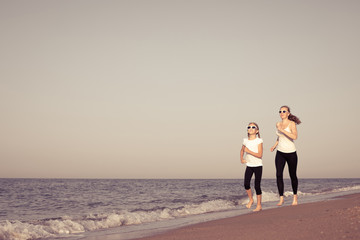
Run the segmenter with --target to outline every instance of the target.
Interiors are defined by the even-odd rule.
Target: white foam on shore
[[[106,229],[114,227],[152,222],[206,213],[233,209],[237,206],[234,202],[225,200],[213,200],[197,204],[185,205],[183,208],[173,209],[166,208],[162,210],[146,211],[137,211],[133,212],[125,211],[117,213],[94,215],[89,215],[81,219],[74,219],[69,216],[54,220],[44,220],[31,223],[32,222],[8,221],[0,222],[0,240],[21,240],[41,238],[46,238],[63,236],[80,233],[87,231],[93,231],[101,229]]]
[[[356,185],[358,186],[347,187],[336,189],[331,192],[340,192],[349,191],[358,190],[360,189],[360,185]]]
[[[203,202],[198,204],[191,204],[175,209],[166,208],[157,210],[141,210],[131,212],[127,211],[99,214],[93,214],[78,218],[67,216],[57,219],[47,219],[30,222],[12,221],[4,221],[0,222],[0,240],[22,240],[42,238],[68,237],[74,234],[116,227],[146,223],[178,218],[214,212],[218,212],[235,209],[240,205],[245,205],[248,201],[247,196],[235,201],[225,200],[221,199]],[[278,200],[278,194],[274,192],[262,192],[262,202],[270,202]],[[357,186],[341,188],[332,190],[333,193],[342,192],[355,191],[360,189],[360,185]],[[303,193],[299,191],[297,195],[310,196],[320,195],[318,193]],[[285,192],[283,196],[288,197],[292,196],[292,192]],[[256,202],[256,197],[253,198]]]

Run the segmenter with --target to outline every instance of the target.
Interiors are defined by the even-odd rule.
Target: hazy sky
[[[275,123],[280,120],[278,112],[280,106],[286,104],[303,122],[298,128],[299,137],[296,143],[299,158],[298,178],[331,177],[360,177],[359,137],[360,69],[360,1],[315,1],[256,1],[196,0],[52,1],[30,1],[0,0],[0,104],[1,118],[0,177],[79,178],[242,178],[246,167],[240,163],[239,153],[248,122],[257,121],[264,144],[264,178],[275,178],[274,156],[269,150],[276,140]]]

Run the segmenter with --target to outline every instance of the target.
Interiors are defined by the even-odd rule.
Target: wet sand
[[[299,240],[312,239],[321,240],[360,239],[360,194],[353,194],[331,200],[319,202],[302,204],[295,206],[283,206],[254,213],[197,224],[166,232],[155,236],[142,238],[140,240],[263,240],[281,240],[285,239],[294,240]]]

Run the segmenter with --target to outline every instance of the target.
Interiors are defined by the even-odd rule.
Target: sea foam
[[[0,240],[20,240],[55,237],[81,233],[87,231],[91,231],[115,227],[119,227],[125,225],[129,225],[145,223],[194,215],[233,209],[236,207],[236,202],[225,200],[217,200],[209,201],[198,204],[192,204],[186,205],[180,208],[173,209],[167,208],[161,210],[145,211],[136,211],[132,212],[126,211],[122,211],[117,213],[88,215],[78,219],[67,216],[57,219],[44,220],[33,222],[8,221],[0,222]]]
[[[45,195],[37,195],[37,197],[46,196],[42,199],[44,203],[43,208],[52,207],[48,203],[56,202],[62,209],[69,210],[65,212],[57,212],[36,220],[37,214],[42,212],[35,209],[9,209],[9,214],[17,211],[28,213],[33,217],[16,216],[7,220],[0,221],[0,240],[52,239],[62,237],[80,237],[82,233],[130,225],[135,225],[185,217],[195,215],[232,210],[242,209],[248,200],[245,190],[239,186],[237,181],[188,180],[184,181],[167,180],[151,181],[127,180],[109,181],[81,180],[76,181],[70,180],[48,180],[43,183],[42,188],[59,182],[67,184],[57,192],[48,190],[44,191]],[[307,198],[323,199],[321,195],[334,194],[353,191],[358,192],[360,188],[357,180],[305,179],[300,186],[302,191],[298,191],[298,195]],[[14,184],[23,184],[24,180],[2,180],[9,185],[5,193],[9,196],[15,196],[21,189],[21,194],[28,189],[33,189],[29,185],[39,186],[39,180],[26,180],[26,188],[13,188]],[[278,201],[278,194],[272,180],[263,180],[262,203]],[[103,196],[102,188],[98,187],[94,189],[85,189],[88,183],[108,184],[112,187],[133,186],[137,186],[131,193],[123,192],[122,188],[109,195]],[[69,198],[60,200],[63,195],[67,191],[67,197],[75,196],[72,200],[78,206],[90,206],[83,212],[77,212],[83,208],[70,207],[66,204]],[[102,202],[96,205],[92,204],[88,197],[78,199],[79,188],[86,197],[91,192],[90,196],[98,198],[95,202]],[[292,191],[287,191],[283,193],[285,198],[292,198]],[[124,203],[129,203],[133,196],[137,196],[135,203],[128,205]],[[144,197],[138,194],[140,186]],[[29,192],[28,200],[37,200],[31,198],[31,192]],[[256,202],[256,195],[254,191],[253,195]],[[17,201],[18,197],[11,200]],[[58,190],[60,185],[56,185]]]

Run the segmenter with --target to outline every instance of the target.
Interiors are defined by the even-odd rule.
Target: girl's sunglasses
[[[257,128],[256,126],[248,126],[247,129],[252,129],[250,128],[254,129],[258,129]]]
[[[283,111],[279,111],[279,113],[286,113],[288,111],[284,110]]]

